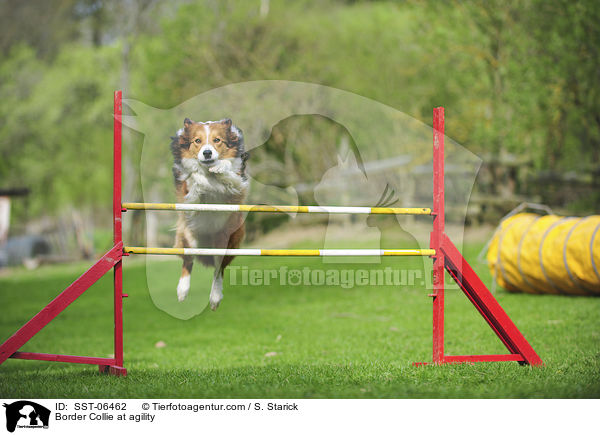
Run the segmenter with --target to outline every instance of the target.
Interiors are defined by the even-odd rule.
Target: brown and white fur
[[[246,161],[249,155],[244,151],[243,134],[229,119],[218,121],[194,122],[187,118],[184,121],[184,127],[178,131],[171,144],[171,149],[174,159],[173,169],[177,203],[208,203],[241,204],[245,201],[248,192],[249,184],[246,173]],[[245,232],[242,216],[239,212],[180,212],[177,222],[175,248],[239,248]],[[233,260],[234,256],[197,256],[204,265],[215,267],[209,300],[211,309],[215,310],[219,305],[223,297],[223,272],[227,265]],[[182,256],[183,260],[182,272],[177,288],[178,301],[183,301],[189,293],[194,256]]]

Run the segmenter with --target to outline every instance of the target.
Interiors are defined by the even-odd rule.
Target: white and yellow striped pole
[[[334,206],[300,206],[278,205],[248,205],[226,204],[192,204],[170,203],[123,203],[122,206],[124,210],[163,210],[186,211],[208,211],[231,212],[257,212],[302,213],[321,213],[344,214],[387,214],[410,215],[431,215],[431,208],[409,208],[387,207],[356,207]]]
[[[330,256],[431,256],[435,255],[435,250],[431,249],[230,249],[208,248],[171,248],[149,247],[123,247],[124,252],[130,254],[149,254],[172,255],[197,255],[220,256],[230,255],[235,256],[313,256],[317,257]]]

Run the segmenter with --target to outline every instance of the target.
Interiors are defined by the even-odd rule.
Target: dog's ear
[[[183,148],[188,148],[190,147],[190,143],[186,136],[180,135],[178,138],[179,145]]]
[[[177,136],[172,139],[177,140],[178,144],[183,148],[189,148],[190,144],[188,137],[186,133],[185,129],[181,129],[177,132]],[[187,117],[186,120],[188,120]]]
[[[189,118],[185,118],[184,123],[184,128],[179,129],[177,132],[177,137],[173,139],[175,139],[178,141],[179,145],[183,148],[189,148],[190,144],[188,137],[188,134],[187,134],[189,126],[191,126],[193,122]]]
[[[237,147],[239,148],[242,144],[243,146],[243,135],[241,130],[234,125],[231,124],[227,132],[227,141],[230,147]],[[228,121],[231,122],[231,120]]]
[[[232,120],[228,118],[224,118],[226,119],[222,119],[220,122],[226,126],[228,128],[230,128],[232,125]]]

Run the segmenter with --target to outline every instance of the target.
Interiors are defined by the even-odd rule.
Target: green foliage
[[[118,1],[82,2],[55,1],[55,9],[44,12],[52,16],[53,49],[38,36],[14,30],[13,38],[2,39],[3,58],[0,67],[0,156],[0,178],[2,186],[25,184],[34,191],[26,209],[16,201],[15,218],[34,217],[68,204],[89,206],[101,210],[108,202],[111,108],[111,91],[124,85],[126,96],[160,108],[169,108],[202,92],[231,83],[250,80],[279,79],[319,83],[357,93],[397,108],[429,124],[433,105],[445,105],[448,112],[447,132],[458,142],[473,151],[494,158],[510,152],[534,163],[536,170],[581,170],[600,173],[600,133],[599,32],[600,6],[593,0],[575,2],[563,0],[416,2],[270,1],[268,10],[261,10],[260,1],[195,1],[156,6],[140,1],[128,2],[126,7]],[[135,167],[141,138],[130,136],[126,156]],[[34,12],[20,5],[3,18],[7,22]],[[299,169],[311,166],[299,152],[293,158]],[[311,126],[317,137],[321,128],[318,119]],[[55,18],[65,22],[59,33]]]
[[[105,207],[110,203],[112,121],[112,102],[109,97],[116,84],[115,76],[119,73],[118,47],[104,47],[93,50],[75,45],[64,47],[58,56],[48,65],[42,64],[33,57],[31,50],[24,46],[17,47],[2,66],[0,73],[7,80],[1,80],[0,93],[6,96],[0,106],[3,118],[1,151],[4,156],[0,170],[0,178],[4,184],[29,187],[32,191],[32,198],[28,203],[27,215],[34,216],[53,212],[66,205],[74,205],[84,208],[101,205]],[[17,217],[26,211],[19,209],[19,201],[15,201]]]

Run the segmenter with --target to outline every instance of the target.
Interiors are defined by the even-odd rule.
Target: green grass
[[[125,263],[125,345],[125,364],[130,374],[124,379],[99,374],[95,366],[15,360],[9,360],[0,367],[0,395],[4,398],[50,397],[55,398],[138,397],[225,398],[241,397],[316,398],[435,398],[476,397],[485,398],[600,397],[600,298],[518,295],[499,290],[495,295],[545,362],[545,367],[536,368],[510,363],[413,367],[411,362],[431,360],[431,300],[421,285],[342,288],[338,286],[226,286],[224,302],[216,312],[202,311],[210,272],[195,266],[191,299],[180,305],[174,298],[179,266],[177,262],[153,262],[147,279],[145,262],[129,258]],[[28,351],[104,356],[112,353],[112,280],[106,276],[21,349]],[[45,267],[33,272],[19,271],[0,278],[0,337],[3,341],[85,269],[84,265]],[[448,354],[505,352],[502,345],[458,289],[447,291],[446,346]],[[348,268],[352,265],[324,265],[319,259],[295,258],[238,258],[234,264],[257,268]],[[382,265],[353,265],[358,268],[398,267],[416,268],[419,260],[386,258]],[[477,272],[489,283],[487,267],[478,265]],[[473,258],[480,247],[475,245],[466,248],[468,258]],[[154,345],[162,339],[167,346],[159,349]]]

